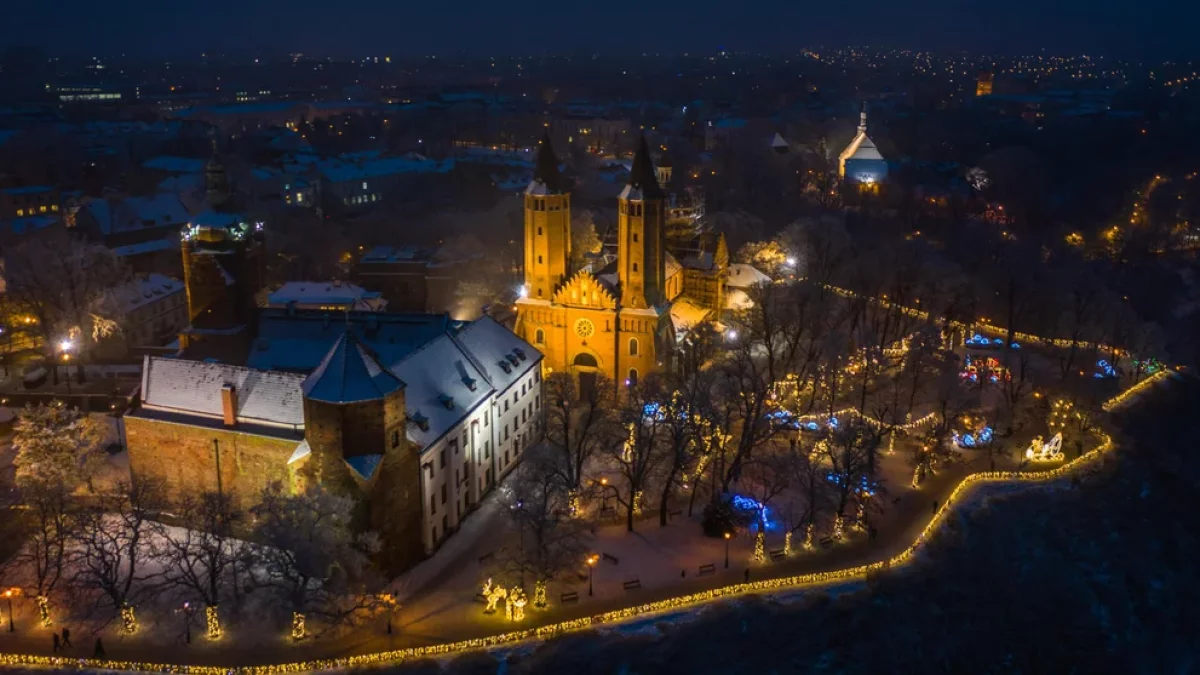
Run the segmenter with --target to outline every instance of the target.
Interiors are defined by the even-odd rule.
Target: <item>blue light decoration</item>
[[[994,432],[990,426],[986,426],[978,432],[974,433],[960,434],[956,432],[952,432],[952,440],[958,446],[964,448],[974,448],[988,445],[993,440]]]
[[[813,421],[808,422],[804,423],[804,429],[815,432],[819,430],[819,426],[817,422]]]
[[[753,498],[742,495],[734,494],[731,500],[732,506],[739,511],[750,512],[754,514],[756,527],[761,521],[766,523],[766,531],[776,531],[782,528],[782,522],[772,516],[771,509]]]
[[[875,492],[879,487],[878,482],[872,482],[865,476],[860,476],[860,480],[858,489],[860,494],[864,496],[874,496]],[[830,482],[840,487],[845,479],[844,475],[833,471],[826,471],[826,479]]]
[[[828,426],[833,429],[839,429],[839,422],[837,417],[831,417],[828,422]]]
[[[1011,343],[1010,348],[1014,350],[1018,350],[1021,348],[1019,343],[1015,342]]]
[[[965,346],[972,348],[991,348],[997,345],[990,340],[979,333],[975,333],[970,337],[965,340]],[[997,340],[998,344],[1003,344],[1002,341]]]
[[[1097,362],[1097,367],[1098,371],[1093,375],[1097,379],[1112,379],[1118,376],[1116,369],[1106,360],[1102,359]]]

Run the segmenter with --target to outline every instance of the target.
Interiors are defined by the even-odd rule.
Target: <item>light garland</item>
[[[205,609],[206,629],[207,637],[211,640],[217,640],[221,638],[222,634],[222,629],[220,624],[218,607],[215,605],[208,605]]]
[[[1102,405],[1102,409],[1107,412],[1114,410],[1128,403],[1136,396],[1155,384],[1171,375],[1171,371],[1164,370],[1160,370],[1129,388],[1121,392],[1108,400]]]
[[[524,592],[520,587],[515,587],[509,591],[506,603],[506,612],[507,618],[511,621],[518,622],[523,620],[525,616],[524,609],[528,601]]]
[[[134,609],[131,605],[125,604],[120,611],[124,631],[127,635],[135,633],[138,627]]]
[[[793,589],[838,582],[864,579],[868,575],[909,563],[969,491],[980,485],[1009,482],[1032,483],[1056,480],[1067,475],[1077,467],[1093,462],[1115,448],[1111,438],[1101,432],[1102,443],[1076,459],[1046,471],[993,471],[967,475],[954,489],[913,543],[892,558],[850,568],[730,585],[600,614],[547,625],[454,642],[329,659],[245,667],[184,666],[142,661],[83,659],[17,654],[0,654],[0,667],[43,667],[60,670],[67,669],[115,670],[146,673],[186,673],[190,675],[288,675],[312,671],[342,669],[432,658],[517,644],[532,640],[542,640],[597,626],[743,595]],[[1147,382],[1161,380],[1163,375],[1145,380],[1105,403],[1104,410],[1111,410],[1150,386]],[[812,524],[806,528],[806,546],[811,546]]]
[[[844,520],[842,514],[839,513],[835,518],[833,527],[832,538],[835,540],[842,540],[844,533]]]
[[[809,550],[813,549],[814,529],[814,523],[809,523],[805,529],[804,549]]]
[[[42,626],[50,626],[52,623],[50,613],[48,596],[43,595],[36,596],[36,602],[38,609],[40,622]]]
[[[792,552],[792,537],[793,533],[789,529],[789,531],[785,533],[784,546],[783,552],[785,556],[790,556]]]
[[[1048,442],[1043,442],[1040,436],[1034,438],[1026,451],[1025,455],[1028,460],[1032,462],[1043,463],[1062,461],[1064,457],[1061,447],[1063,438],[1060,431]]]
[[[294,611],[291,630],[291,638],[297,641],[303,639],[306,635],[306,626],[305,615]]]
[[[765,562],[765,532],[760,531],[756,534],[753,555],[753,560],[756,562],[761,563]]]
[[[541,609],[546,608],[548,604],[547,599],[547,585],[545,580],[538,580],[535,584],[534,600],[533,601],[534,607]]]

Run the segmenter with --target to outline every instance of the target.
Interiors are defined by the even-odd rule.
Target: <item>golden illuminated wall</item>
[[[536,299],[548,299],[567,275],[570,253],[570,194],[554,195],[525,195],[525,283],[528,297]]]
[[[622,294],[622,306],[641,309],[663,304],[666,298],[665,275],[665,204],[661,199],[639,200],[620,199],[618,206],[618,278]]]

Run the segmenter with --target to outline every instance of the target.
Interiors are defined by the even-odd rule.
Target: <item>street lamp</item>
[[[4,596],[7,600],[9,615],[9,632],[15,632],[12,598],[20,592],[18,588],[9,588],[4,592]]]
[[[390,593],[384,593],[380,595],[380,599],[383,603],[385,607],[386,619],[386,631],[387,635],[393,635],[392,614],[396,604],[396,600],[394,595]]]
[[[594,566],[598,560],[598,556],[594,555],[590,555],[586,560],[589,572],[588,576],[589,580],[589,589],[588,594],[590,598],[594,595],[593,588],[593,572]]]
[[[723,534],[726,543],[725,552],[724,568],[729,569],[729,555],[730,549],[731,533],[727,532]]]
[[[185,642],[190,645],[191,639],[191,623],[194,612],[190,602],[184,602],[180,610],[179,610],[184,618],[185,628]]]

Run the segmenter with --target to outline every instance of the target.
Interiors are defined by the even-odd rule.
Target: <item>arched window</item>
[[[633,272],[637,272],[638,270],[638,265],[636,262],[632,264],[632,270]]]
[[[633,387],[637,386],[638,382],[638,373],[637,369],[631,368],[628,373],[627,384],[628,387]]]
[[[545,335],[544,330],[539,328],[535,333],[535,344],[544,344],[545,340]]]
[[[540,225],[537,229],[537,235],[539,235],[539,236],[543,234],[543,229]]]
[[[629,343],[629,356],[635,356],[639,355],[639,343],[637,338],[630,338]]]

